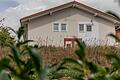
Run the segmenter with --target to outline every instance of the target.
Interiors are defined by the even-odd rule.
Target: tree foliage
[[[0,26],[0,47],[3,47],[7,46],[11,44],[13,44],[14,40],[14,37],[11,36],[8,28],[6,27]]]

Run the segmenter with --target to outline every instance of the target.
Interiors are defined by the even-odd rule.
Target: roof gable
[[[93,14],[93,16],[97,16],[102,18],[106,20],[108,20],[114,23],[115,24],[120,24],[120,20],[119,20],[113,16],[109,14],[103,12],[93,8],[83,4],[76,1],[72,1],[72,2],[67,3],[53,8],[43,11],[33,14],[29,16],[24,17],[20,19],[20,22],[23,23],[27,21],[29,21],[36,18],[46,15],[50,14],[50,15],[55,12],[65,9],[70,7],[74,7],[89,13]]]

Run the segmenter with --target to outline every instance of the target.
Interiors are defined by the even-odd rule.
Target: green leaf
[[[0,45],[2,48],[6,47],[11,44],[13,44],[14,40],[13,36],[11,36],[9,31],[7,27],[1,26],[0,27]]]
[[[64,70],[65,69],[69,69],[66,67],[60,66],[62,67],[59,67],[56,71]]]
[[[96,65],[92,62],[87,62],[87,66],[88,66],[90,71],[92,72],[90,73],[97,73],[98,71],[98,66]]]
[[[10,60],[5,58],[1,60],[0,61],[0,71],[1,71],[8,68]]]
[[[28,44],[30,42],[35,42],[32,40],[25,40],[27,41],[17,43],[16,46],[19,47],[23,45]]]
[[[9,75],[4,72],[6,71],[2,71],[1,73],[0,71],[0,80],[11,80],[10,76]]]
[[[63,64],[62,62],[61,66],[67,63],[69,63],[77,65],[81,67],[82,67],[82,63],[79,63],[79,61],[69,58],[65,58],[63,61]]]
[[[120,42],[120,39],[115,35],[111,33],[112,34],[109,34],[107,35],[113,38],[118,42]]]
[[[14,60],[17,65],[19,69],[23,69],[21,67],[20,61],[21,62],[19,58],[20,53],[18,52],[20,51],[16,50],[18,49],[13,46],[10,46],[11,48]]]
[[[18,31],[17,30],[17,34],[18,40],[20,40],[25,31],[24,32],[24,27],[20,27]]]
[[[116,54],[110,53],[105,55],[107,56],[106,57],[112,61],[112,63],[116,69],[120,69],[120,59]]]
[[[80,60],[84,61],[85,57],[85,52],[86,46],[84,42],[82,40],[81,42],[77,41],[77,43],[79,48],[80,49],[76,50],[75,54],[76,53]]]
[[[44,69],[41,71],[40,80],[46,80],[46,76],[48,75],[49,71],[49,67],[46,65]]]
[[[33,61],[35,66],[36,71],[39,73],[41,72],[41,58],[40,53],[37,49],[33,48],[28,48],[29,54]]]
[[[115,13],[111,11],[107,11],[107,13],[116,18],[119,20],[120,20],[120,17]]]

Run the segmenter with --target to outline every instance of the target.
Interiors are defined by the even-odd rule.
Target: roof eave
[[[68,8],[72,6],[74,6],[74,2],[69,2],[71,3],[64,4],[50,9],[36,13],[29,16],[24,17],[20,19],[21,22],[25,22],[29,20],[34,19],[38,17],[39,17],[50,14],[63,9]]]
[[[80,3],[75,1],[72,2],[58,6],[44,11],[40,12],[37,13],[26,17],[20,19],[21,23],[23,23],[27,21],[29,21],[36,18],[46,15],[50,14],[50,16],[52,12],[53,13],[57,11],[71,7],[75,7],[90,13],[96,16],[103,18],[112,22],[116,24],[116,23],[119,24],[120,24],[120,21],[119,21],[114,17],[108,14],[93,8]]]

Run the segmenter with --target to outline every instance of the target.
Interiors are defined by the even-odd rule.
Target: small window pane
[[[115,29],[118,29],[119,27],[120,26],[115,26]]]
[[[61,24],[61,31],[66,31],[66,24]]]
[[[79,24],[79,32],[84,31],[84,24]]]
[[[67,44],[67,48],[72,48],[72,44]]]
[[[60,24],[56,23],[54,25],[54,31],[59,31],[59,25]]]
[[[87,26],[87,31],[92,31],[92,25],[89,24],[85,26]]]

